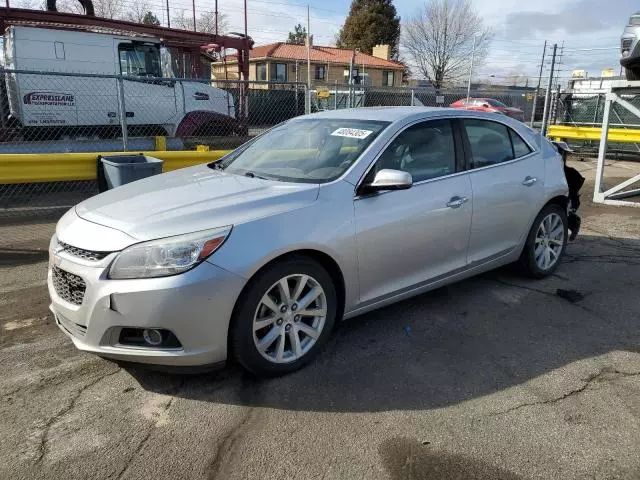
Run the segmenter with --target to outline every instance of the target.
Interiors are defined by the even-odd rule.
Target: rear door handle
[[[537,181],[537,178],[535,177],[528,176],[522,181],[522,185],[529,187],[534,185]]]
[[[468,197],[453,196],[446,205],[448,207],[455,209],[459,208],[467,202],[468,202]]]

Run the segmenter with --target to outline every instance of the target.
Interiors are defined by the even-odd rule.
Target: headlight
[[[190,234],[175,236],[134,245],[125,249],[116,257],[109,270],[109,278],[116,279],[153,278],[174,275],[187,271],[202,262],[222,245],[231,231],[231,226],[217,229],[197,232]]]

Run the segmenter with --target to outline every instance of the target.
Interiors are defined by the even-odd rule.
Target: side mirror
[[[482,107],[486,108],[490,108],[490,104],[486,103],[484,103],[483,102]]]
[[[367,193],[388,190],[403,190],[411,188],[413,183],[412,176],[407,172],[390,169],[384,169],[377,172],[372,182],[367,184],[362,185],[361,189],[363,193]]]

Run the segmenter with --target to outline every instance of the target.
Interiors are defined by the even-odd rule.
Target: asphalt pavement
[[[123,366],[75,350],[69,339],[58,330],[49,314],[46,286],[46,246],[54,225],[50,220],[28,225],[0,225],[0,237],[17,239],[0,249],[0,478],[5,479],[367,479],[640,479],[640,209],[591,205],[592,180],[584,187],[583,234],[571,245],[556,275],[541,281],[526,280],[507,267],[409,300],[342,323],[319,358],[300,372],[277,379],[261,380],[246,375],[234,365],[210,374],[176,375]],[[609,171],[623,179],[640,169],[640,164],[614,162]],[[592,179],[595,163],[588,161],[573,164]],[[558,289],[570,290],[573,294],[558,296]]]

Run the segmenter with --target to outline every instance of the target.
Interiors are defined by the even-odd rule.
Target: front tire
[[[267,267],[252,279],[240,297],[233,315],[230,333],[230,346],[235,359],[247,370],[259,376],[275,376],[293,372],[308,363],[322,350],[332,331],[337,312],[337,297],[335,287],[329,273],[319,264],[306,256],[295,256]]]
[[[568,236],[568,223],[566,210],[558,204],[549,204],[542,209],[533,223],[520,258],[520,264],[525,274],[533,278],[541,278],[551,275],[558,267],[565,252]]]

